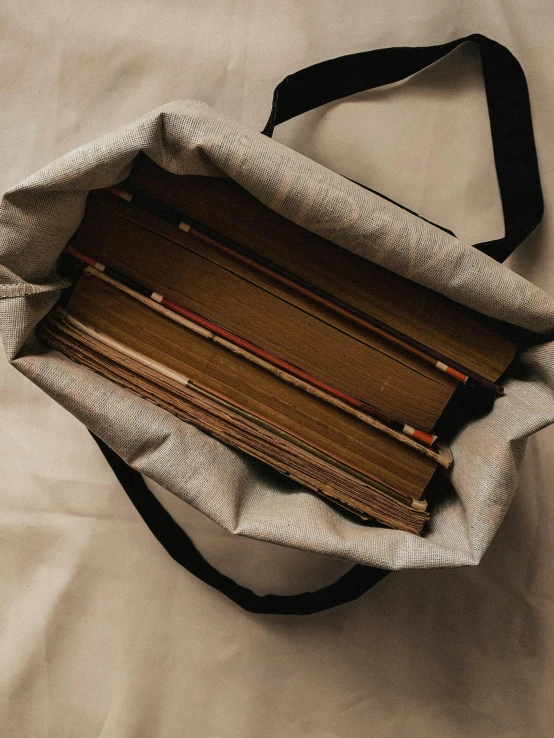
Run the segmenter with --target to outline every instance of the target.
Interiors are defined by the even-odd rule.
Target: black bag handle
[[[504,261],[541,221],[544,207],[533,130],[528,90],[525,75],[518,61],[507,48],[481,34],[472,34],[445,44],[426,47],[397,47],[380,49],[343,56],[313,65],[288,76],[275,88],[271,113],[262,134],[271,137],[276,125],[325,104],[362,91],[396,82],[410,76],[442,58],[464,42],[474,41],[480,50],[495,162],[501,198],[505,228],[504,238],[476,244],[476,248],[499,261]]]
[[[174,520],[148,488],[139,472],[133,469],[95,435],[91,433],[123,488],[150,530],[172,558],[200,580],[216,589],[247,611],[258,614],[307,615],[326,610],[359,598],[388,574],[388,570],[356,565],[335,582],[320,589],[290,596],[270,595],[261,596],[238,584],[209,564],[196,548],[185,532]]]

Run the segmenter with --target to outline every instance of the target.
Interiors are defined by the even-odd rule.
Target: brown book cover
[[[365,474],[414,499],[420,498],[436,466],[436,462],[415,450],[401,444],[328,403],[300,390],[241,357],[188,330],[97,278],[84,273],[76,286],[67,305],[68,313],[84,323],[112,337],[117,341],[204,386],[233,403],[283,428]]]
[[[114,369],[114,353],[85,338],[70,327],[56,328],[56,319],[50,319],[41,329],[41,337],[74,359],[228,442],[285,472],[307,486],[365,517],[372,516],[384,524],[418,532],[428,517],[420,503],[411,503],[421,496],[436,467],[436,462],[333,407],[285,383],[247,361],[214,345],[133,299],[100,279],[85,273],[75,288],[67,306],[68,315],[120,344],[183,377],[211,397],[211,401],[193,399],[194,411],[189,407],[191,389],[176,386],[174,381],[142,366],[139,370],[128,357]],[[213,397],[228,405],[225,413],[214,405]]]
[[[457,387],[457,381],[417,357],[343,316],[339,315],[217,248],[107,193],[94,193],[90,196],[85,216],[71,242],[78,250],[146,285],[152,290],[181,304],[335,387],[419,428],[431,430]]]
[[[131,186],[254,251],[343,299],[347,302],[493,382],[501,376],[514,356],[515,348],[511,342],[490,328],[479,314],[461,307],[441,295],[403,278],[304,229],[270,209],[229,178],[171,174],[145,156],[138,158],[129,182]]]

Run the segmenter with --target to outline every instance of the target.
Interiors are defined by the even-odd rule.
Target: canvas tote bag
[[[506,48],[481,35],[472,35],[437,47],[380,49],[330,60],[290,75],[276,88],[270,118],[262,135],[243,127],[198,101],[168,103],[116,132],[77,149],[44,168],[4,194],[0,209],[0,331],[7,356],[14,366],[89,427],[121,483],[154,534],[178,562],[251,612],[309,614],[356,598],[394,569],[477,565],[503,519],[515,489],[527,437],[554,421],[554,344],[549,339],[554,329],[554,299],[501,264],[542,219],[543,206],[527,86],[521,66]],[[33,329],[56,303],[65,283],[54,270],[57,259],[82,218],[88,191],[123,181],[140,150],[166,169],[179,174],[228,175],[268,206],[302,226],[390,270],[490,316],[534,332],[540,337],[519,354],[504,381],[505,394],[487,415],[462,427],[451,444],[454,460],[448,483],[453,491],[436,503],[424,536],[359,524],[253,459],[238,452],[39,343]],[[344,96],[401,80],[432,64],[466,41],[474,41],[480,49],[496,168],[505,223],[504,238],[471,246],[377,193],[348,180],[271,139],[276,124]],[[355,566],[337,582],[320,590],[287,597],[259,596],[214,570],[144,485],[142,474],[168,489],[232,533],[350,560]]]

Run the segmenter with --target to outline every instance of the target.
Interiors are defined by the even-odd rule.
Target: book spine
[[[452,462],[452,457],[449,451],[443,448],[436,450],[431,445],[437,440],[436,436],[391,418],[369,405],[340,391],[295,367],[273,356],[235,335],[172,301],[166,300],[161,295],[154,293],[144,286],[80,252],[68,245],[67,251],[88,265],[86,272],[105,281],[156,311],[189,329],[223,346],[227,349],[260,366],[282,379],[354,416],[360,420],[408,445],[431,458],[445,468],[449,468]]]
[[[229,253],[284,284],[292,286],[303,294],[361,325],[365,328],[423,360],[464,385],[470,379],[486,387],[498,395],[504,395],[503,387],[440,353],[336,296],[248,249],[162,204],[140,192],[130,191],[118,186],[104,188],[112,194],[128,202],[133,203],[170,224]]]
[[[160,305],[234,345],[291,375],[317,388],[326,394],[335,398],[378,420],[391,428],[431,447],[437,439],[435,435],[414,427],[402,420],[387,415],[377,408],[329,384],[298,367],[270,353],[245,339],[178,303],[165,297],[126,275],[86,255],[69,245],[67,252],[118,283]]]
[[[138,371],[146,378],[166,368],[74,318],[65,311],[59,308],[55,316],[50,316],[39,325],[38,337],[73,360],[120,384],[164,408],[164,401],[158,402],[155,391],[133,388],[125,378]],[[369,489],[373,495],[384,496],[420,514],[427,510],[426,500],[416,500],[358,471],[307,443],[302,442],[301,440],[260,417],[243,410],[233,403],[223,400],[184,377],[177,378],[174,372],[163,374],[170,379],[169,384],[161,383],[162,396],[167,396],[168,392],[173,399],[174,408],[169,411],[179,415],[180,400],[196,403],[206,401],[213,412],[220,418],[227,412],[240,415],[247,422],[320,459],[327,466],[355,477],[363,486],[360,489]],[[107,360],[107,365],[95,358],[99,352]],[[121,354],[131,360],[129,364],[121,363]],[[104,354],[99,344],[108,346],[108,354]],[[82,344],[82,338],[87,335],[91,340]],[[284,468],[280,470],[290,476],[295,476]],[[334,497],[332,490],[326,490],[326,494]],[[153,387],[159,383],[150,377]],[[248,449],[256,456],[256,449]],[[180,387],[174,388],[173,385],[178,384]],[[316,487],[315,491],[323,491]],[[300,482],[306,484],[306,480]]]
[[[210,402],[241,416],[249,422],[260,426],[313,455],[355,477],[367,485],[382,493],[392,497],[414,509],[426,510],[426,501],[415,500],[407,495],[365,474],[339,458],[330,455],[318,447],[306,442],[272,422],[239,406],[227,398],[204,387],[191,379],[128,347],[110,336],[75,318],[62,308],[58,308],[55,317],[48,320],[42,327],[41,335],[51,343],[55,340],[61,346],[58,335],[59,331],[58,318],[64,326],[63,334],[75,340],[78,335],[82,342],[84,334],[90,340],[86,345],[97,351],[101,350],[107,359],[123,366],[120,357],[126,357],[130,366],[150,377],[150,382],[159,384],[159,378],[155,383],[152,378],[158,375],[170,381],[165,385],[170,387],[172,392],[178,391],[174,385],[181,391],[204,397]]]

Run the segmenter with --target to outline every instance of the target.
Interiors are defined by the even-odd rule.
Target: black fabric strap
[[[524,73],[517,59],[502,45],[480,34],[473,34],[445,44],[427,47],[400,47],[380,49],[344,56],[319,63],[287,76],[275,89],[270,117],[262,133],[271,137],[276,125],[325,104],[353,94],[399,81],[410,76],[440,59],[465,42],[472,41],[478,45],[481,57],[495,162],[505,223],[505,236],[500,239],[479,243],[474,246],[499,261],[504,261],[541,221],[543,214],[543,200],[533,130],[528,89]]]
[[[256,614],[306,615],[330,609],[358,598],[385,577],[389,571],[356,565],[337,581],[318,590],[289,596],[268,595],[260,596],[240,585],[218,571],[205,560],[184,531],[173,519],[149,489],[140,474],[123,461],[120,457],[95,435],[91,433],[129,498],[151,531],[173,559],[202,581],[218,590],[244,609]]]

